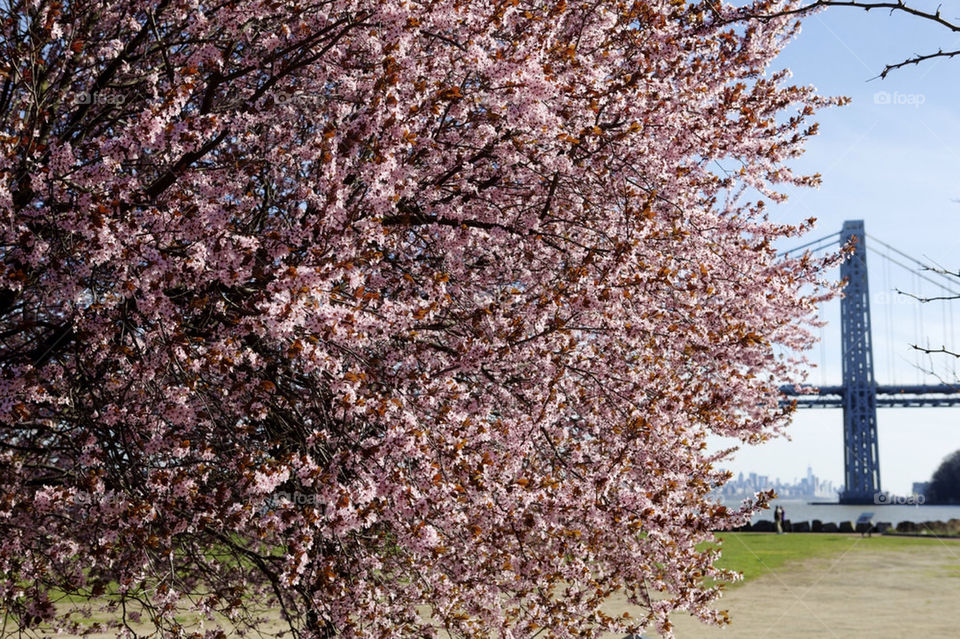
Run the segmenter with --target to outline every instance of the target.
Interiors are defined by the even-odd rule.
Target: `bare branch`
[[[960,358],[960,353],[949,350],[945,346],[935,349],[920,346],[916,344],[911,344],[912,348],[925,354],[931,355],[936,354],[942,354],[952,356],[956,358]]]
[[[885,79],[889,72],[911,65],[917,65],[923,62],[938,58],[952,58],[960,55],[960,50],[944,52],[942,49],[935,53],[923,55],[919,55],[905,60],[899,63],[886,65],[883,71],[879,74],[878,78]]]
[[[825,7],[844,7],[859,8],[869,11],[875,9],[888,9],[891,13],[899,11],[934,22],[954,32],[960,32],[960,22],[954,22],[942,17],[939,6],[935,12],[924,11],[910,6],[901,0],[890,2],[865,2],[858,0],[816,0],[811,3],[803,6],[787,9],[769,14],[748,16],[755,19],[766,20],[793,15],[802,15]]]
[[[933,301],[947,301],[960,299],[960,296],[953,295],[926,297],[922,297],[912,293],[898,289],[894,289],[897,293],[914,299],[922,303],[925,303]]]
[[[954,33],[960,33],[960,18],[955,20],[943,17],[940,6],[934,11],[922,10],[908,4],[902,0],[879,2],[868,2],[860,0],[816,0],[808,4],[767,14],[751,14],[745,10],[741,16],[728,21],[733,22],[745,19],[752,19],[765,21],[795,15],[799,17],[827,7],[842,7],[857,8],[869,11],[876,9],[885,9],[892,13],[899,12],[932,22]],[[940,49],[934,53],[917,55],[894,64],[888,64],[877,77],[885,79],[890,72],[911,65],[916,65],[933,59],[944,58],[952,58],[960,56],[960,50],[945,51]]]
[[[960,279],[960,270],[956,271],[952,271],[942,266],[935,261],[932,262],[937,266],[933,267],[926,267],[924,270],[932,272],[938,274]]]

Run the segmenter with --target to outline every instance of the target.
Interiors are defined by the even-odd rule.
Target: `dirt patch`
[[[920,639],[953,639],[960,635],[960,544],[951,542],[908,550],[871,550],[867,540],[841,555],[811,559],[789,565],[726,592],[715,607],[729,611],[732,623],[724,628],[707,627],[688,616],[675,616],[675,633],[678,639],[751,639],[767,636],[783,639],[814,638],[841,638],[900,639],[912,637]],[[630,610],[621,604],[619,611]]]

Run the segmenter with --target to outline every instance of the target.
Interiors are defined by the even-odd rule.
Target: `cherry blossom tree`
[[[716,2],[676,0],[588,1],[162,0],[6,0],[2,5],[0,140],[0,590],[8,630],[73,629],[103,605],[117,632],[207,636],[256,629],[310,637],[455,636],[568,637],[669,628],[668,614],[680,609],[717,624],[726,617],[709,606],[730,574],[713,567],[712,531],[742,524],[764,497],[735,511],[710,503],[708,493],[728,478],[705,441],[713,433],[756,444],[783,429],[791,412],[779,405],[778,384],[802,381],[796,353],[809,346],[814,303],[825,294],[821,261],[777,258],[774,243],[809,229],[770,222],[763,206],[785,185],[814,185],[818,177],[794,175],[785,163],[800,153],[815,109],[835,102],[766,69],[796,28],[792,16],[729,23],[738,10]],[[603,606],[615,594],[635,605],[635,616],[611,617]],[[756,0],[753,13],[773,13],[794,3]]]

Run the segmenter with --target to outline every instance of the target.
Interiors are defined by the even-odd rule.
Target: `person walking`
[[[776,505],[774,513],[774,517],[776,529],[777,534],[783,534],[783,517],[784,511],[780,505]]]

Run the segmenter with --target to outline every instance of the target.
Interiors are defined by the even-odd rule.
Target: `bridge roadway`
[[[876,385],[876,407],[943,407],[960,405],[960,385]],[[781,400],[781,404],[789,404],[795,401],[798,408],[843,408],[844,386],[805,387],[806,392],[799,392],[797,388],[791,385],[780,386],[780,391],[785,397]]]

